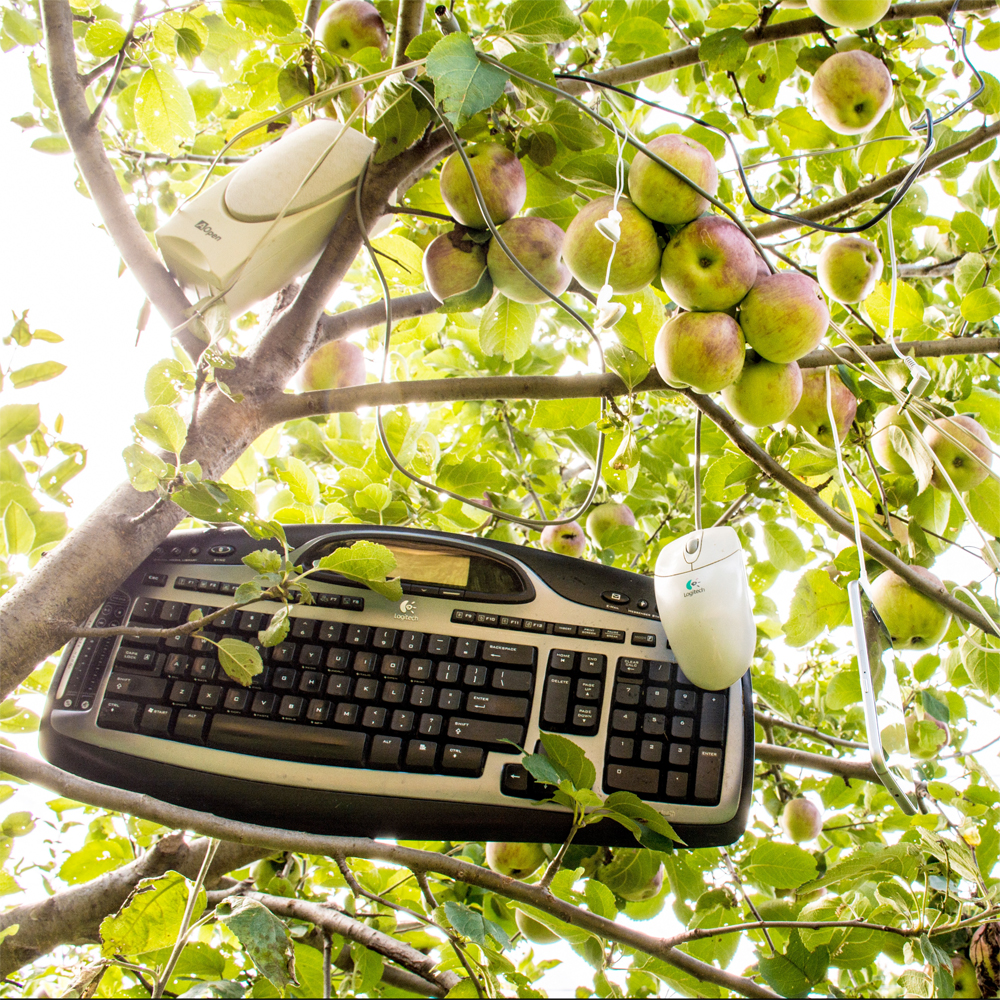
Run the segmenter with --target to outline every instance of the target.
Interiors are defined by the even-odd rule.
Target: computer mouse
[[[654,582],[658,610],[669,643],[684,674],[695,686],[712,691],[727,689],[750,668],[756,642],[756,631],[743,553],[736,530],[727,526],[696,530],[665,546],[657,559]]]

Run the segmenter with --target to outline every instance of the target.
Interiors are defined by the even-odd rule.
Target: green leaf
[[[456,31],[445,36],[436,44],[427,57],[426,71],[435,83],[435,96],[442,104],[446,117],[459,128],[473,116],[494,104],[502,95],[508,76],[505,72],[480,60],[468,35]]]
[[[555,43],[567,40],[578,31],[580,24],[568,6],[561,0],[514,0],[505,5],[503,16],[506,33],[515,36],[528,43]]]
[[[175,468],[138,444],[133,444],[126,447],[122,454],[125,461],[130,482],[136,490],[144,492],[156,489],[161,481],[171,478],[175,472]]]
[[[567,775],[560,769],[546,756],[542,754],[530,754],[523,758],[524,765],[535,780],[541,783],[558,786],[562,781],[567,780]]]
[[[378,93],[373,113],[376,117],[369,127],[369,135],[378,141],[380,147],[375,156],[375,163],[387,162],[406,149],[420,136],[430,120],[432,113],[425,100],[419,96],[411,86],[398,80],[390,79],[383,84]]]
[[[383,975],[383,956],[358,942],[352,942],[350,950],[351,956],[354,966],[352,988],[355,996],[372,995]]]
[[[386,509],[390,504],[392,497],[391,491],[383,483],[373,483],[354,493],[354,499],[357,506],[363,509],[380,512]]]
[[[187,387],[193,387],[193,380],[190,374],[186,372],[178,360],[171,358],[164,358],[149,369],[144,384],[144,395],[149,406],[170,405],[177,401],[179,394],[176,383],[180,382]]]
[[[594,425],[600,415],[600,401],[596,399],[580,398],[582,399],[564,399],[540,400],[536,402],[528,427],[534,428],[560,430],[565,429],[579,429]]]
[[[825,978],[829,964],[829,952],[823,944],[810,951],[803,944],[798,932],[793,930],[783,953],[772,954],[761,951],[758,958],[761,976],[770,987],[785,997],[797,997],[809,995],[810,988]]]
[[[835,674],[828,684],[825,699],[826,706],[833,711],[839,711],[861,703],[862,695],[860,677],[856,669],[849,669]]]
[[[898,876],[907,879],[915,873],[920,861],[920,850],[915,844],[901,843],[896,845],[872,844],[863,846],[848,857],[827,869],[822,875],[801,887],[801,892],[806,893],[830,885],[845,883],[845,888],[877,875],[880,880],[886,881]]]
[[[1000,538],[1000,484],[990,476],[983,483],[969,492],[967,498],[969,510],[978,525],[989,535]]]
[[[339,548],[321,559],[316,565],[320,569],[331,570],[351,579],[362,583],[391,601],[399,601],[402,597],[402,588],[398,579],[387,580],[387,575],[398,567],[395,557],[388,548],[367,540],[359,540],[351,545]]]
[[[222,7],[223,17],[232,25],[241,24],[251,33],[265,32],[280,36],[294,31],[298,24],[294,9],[284,0],[223,0]]]
[[[310,468],[298,458],[291,457],[283,461],[284,468],[277,469],[279,478],[287,484],[295,500],[311,506],[319,503],[320,495],[318,480]]]
[[[899,281],[897,287],[893,326],[894,331],[904,330],[923,322],[924,304],[918,292],[911,286]],[[864,306],[873,322],[883,330],[888,329],[889,317],[890,289],[887,283],[879,282],[875,289],[864,301]]]
[[[439,486],[460,495],[476,499],[484,492],[503,493],[505,481],[500,464],[496,459],[490,458],[480,462],[470,457],[456,464],[442,464],[438,471],[437,481]]]
[[[964,296],[961,305],[962,317],[971,323],[985,322],[1000,313],[1000,291],[994,285],[975,289]]]
[[[34,546],[35,532],[35,527],[25,509],[18,502],[11,502],[7,507],[3,520],[4,534],[7,551],[12,554],[29,554]]]
[[[613,892],[607,886],[597,879],[591,878],[585,883],[585,894],[588,908],[597,915],[612,920],[616,918],[618,911]]]
[[[3,14],[3,31],[20,45],[33,46],[41,40],[41,35],[37,26],[23,15],[12,7],[7,7]]]
[[[581,747],[565,737],[550,733],[541,732],[540,736],[542,744],[549,759],[566,773],[577,789],[591,789],[596,781],[596,769]]]
[[[249,686],[253,678],[259,674],[263,668],[262,660],[258,650],[248,643],[232,637],[223,637],[218,644],[218,652],[220,664],[227,675],[244,686]]]
[[[602,866],[598,871],[597,878],[616,894],[625,898],[637,894],[650,884],[656,875],[661,862],[657,853],[644,848],[617,849],[611,863]]]
[[[260,539],[273,537],[283,539],[284,533],[280,525],[272,521],[264,521],[256,516],[256,498],[250,491],[237,489],[225,483],[204,481],[171,494],[171,499],[194,517],[211,522],[224,522],[231,521],[239,524],[255,538]]]
[[[964,638],[960,641],[959,648],[963,665],[972,682],[989,698],[996,698],[1000,693],[1000,640],[986,634],[977,632],[975,639]]]
[[[625,816],[634,821],[642,829],[648,829],[661,836],[682,844],[685,843],[676,833],[668,821],[648,803],[644,802],[634,793],[621,791],[615,792],[608,796],[604,803],[604,808]]]
[[[989,240],[989,231],[986,226],[976,214],[968,211],[963,211],[955,214],[950,224],[959,250],[964,253],[977,252],[986,246]]]
[[[265,548],[256,550],[243,557],[241,561],[256,572],[262,574],[280,572],[282,567],[282,554],[274,549]]]
[[[132,854],[121,840],[115,839],[94,840],[84,844],[82,848],[69,855],[62,864],[58,873],[60,878],[68,884],[73,885],[85,883],[107,872],[118,868],[132,860]]]
[[[773,521],[764,524],[764,539],[769,561],[780,570],[796,571],[810,559],[795,532],[789,527]]]
[[[865,138],[871,140],[881,140],[862,147],[858,155],[858,161],[861,172],[882,176],[887,172],[892,162],[911,147],[909,143],[903,140],[886,139],[890,136],[906,135],[909,131],[896,108],[887,113],[866,133]]]
[[[155,62],[152,67],[144,72],[140,80],[134,103],[134,110],[136,121],[146,140],[156,149],[169,155],[177,155],[180,151],[179,141],[187,141],[193,138],[196,118],[190,95],[181,84],[169,66]]]
[[[579,151],[602,147],[605,141],[604,131],[600,125],[573,105],[565,101],[557,103],[547,118],[542,123],[551,126],[559,140],[570,150]]]
[[[290,629],[289,606],[284,604],[281,609],[273,615],[267,629],[258,633],[258,639],[263,647],[273,647],[284,641]]]
[[[5,448],[10,445],[18,443],[34,433],[40,425],[40,409],[38,404],[9,404],[0,408],[0,447]]]
[[[47,135],[34,140],[31,144],[31,148],[43,153],[54,155],[60,155],[70,152],[71,148],[67,138],[62,135]]]
[[[66,369],[66,365],[51,360],[44,362],[33,364],[11,372],[9,377],[14,388],[22,388],[55,378]]]
[[[297,985],[294,972],[294,952],[285,925],[264,906],[255,900],[245,897],[231,897],[222,901],[215,910],[218,916],[239,940],[261,974],[280,988]]]
[[[115,914],[104,919],[99,927],[103,954],[109,957],[119,953],[128,956],[135,956],[173,946],[178,934],[186,904],[193,885],[178,872],[171,871],[160,877],[142,879],[122,908]],[[200,888],[194,909],[196,913],[203,912],[207,899],[205,890]]]
[[[621,378],[630,392],[641,383],[649,373],[651,366],[640,353],[626,346],[619,344],[612,344],[605,351],[605,359],[608,366]]]
[[[530,348],[538,311],[536,306],[519,303],[498,293],[491,300],[484,309],[480,320],[479,335],[481,349],[488,355],[502,355],[505,362],[513,362],[521,358]]]
[[[85,37],[85,42],[91,54],[100,59],[105,59],[117,53],[121,48],[125,40],[127,33],[123,27],[115,21],[109,18],[102,18],[87,27]]]
[[[734,72],[740,69],[747,57],[749,46],[743,36],[743,32],[735,27],[726,29],[707,35],[702,41],[699,47],[699,56],[708,66],[711,72]]]
[[[417,244],[399,235],[392,234],[372,241],[373,248],[378,252],[380,265],[390,283],[412,287],[423,286],[423,252]]]
[[[175,410],[168,406],[159,405],[135,416],[135,427],[140,435],[167,451],[179,456],[186,442],[186,427],[182,418]]]
[[[768,887],[782,889],[796,888],[814,877],[817,869],[815,860],[809,852],[798,846],[766,841],[755,848],[750,857],[749,864],[744,867],[745,876],[758,885]]]
[[[820,634],[825,626],[831,629],[842,623],[849,611],[846,590],[834,584],[824,569],[807,570],[797,583],[790,605],[789,618],[784,627],[786,641],[793,647],[803,646]]]
[[[782,135],[793,149],[821,149],[829,145],[835,136],[826,125],[812,117],[803,105],[781,110],[776,116],[776,122]]]

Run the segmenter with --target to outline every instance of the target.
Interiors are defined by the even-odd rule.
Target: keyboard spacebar
[[[220,749],[262,757],[296,760],[330,764],[359,764],[363,761],[366,739],[365,733],[290,724],[263,719],[230,715],[220,715],[213,718],[207,739],[208,746]]]

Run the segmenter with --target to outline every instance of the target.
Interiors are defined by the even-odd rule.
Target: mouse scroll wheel
[[[700,546],[700,538],[692,538],[685,544],[685,551],[689,554],[695,554],[698,550]]]

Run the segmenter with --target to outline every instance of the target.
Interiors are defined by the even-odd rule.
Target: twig
[[[771,725],[807,735],[812,736],[833,746],[841,746],[847,748],[868,750],[868,744],[848,740],[827,735],[814,728],[786,721],[778,717],[770,716],[755,709],[754,713],[755,719],[763,725]]]
[[[721,848],[721,853],[731,877],[736,884],[746,904],[756,918],[758,922],[763,923],[763,918],[750,897],[746,891],[743,881],[728,852],[725,848]],[[768,930],[764,926],[763,934],[773,956],[776,952]]]

